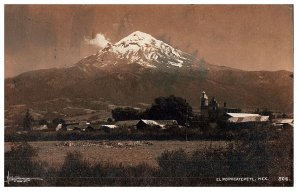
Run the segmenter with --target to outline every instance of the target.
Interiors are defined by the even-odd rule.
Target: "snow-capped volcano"
[[[120,105],[137,106],[141,103],[152,103],[154,99],[161,96],[176,95],[183,97],[190,102],[193,107],[198,107],[200,94],[204,90],[224,101],[237,107],[249,109],[263,107],[286,112],[293,112],[293,81],[291,79],[292,72],[282,71],[271,72],[265,71],[244,71],[210,64],[202,60],[198,61],[191,56],[147,34],[140,32],[135,32],[113,44],[109,44],[103,49],[94,54],[83,59],[73,66],[66,68],[56,68],[26,72],[15,77],[5,80],[5,99],[7,107],[28,104],[29,107],[36,107],[36,112],[48,104],[52,115],[64,115],[69,115],[63,107],[83,108],[94,109],[102,112],[112,105]],[[9,111],[16,111],[12,107]],[[63,101],[57,100],[63,97]]]
[[[101,50],[96,54],[88,57],[80,61],[79,64],[91,64],[99,68],[107,67],[111,67],[118,66],[126,64],[137,64],[142,66],[145,68],[173,68],[190,67],[193,61],[193,57],[192,56],[177,49],[176,49],[164,42],[156,39],[150,35],[139,31],[137,31],[122,39],[118,42],[114,44],[108,43],[106,47]]]

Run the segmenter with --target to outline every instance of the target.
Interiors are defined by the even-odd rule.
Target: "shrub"
[[[85,179],[92,178],[93,176],[92,171],[88,162],[84,160],[83,159],[82,155],[78,152],[73,152],[75,153],[67,153],[67,155],[65,158],[65,160],[59,174],[60,179],[59,177],[56,184],[61,185],[68,185],[77,186],[84,185]]]
[[[183,149],[180,149],[176,151],[166,151],[163,153],[161,155],[157,160],[161,170],[161,174],[164,176],[171,177],[186,177],[187,175],[187,169],[186,169],[188,158],[187,154],[185,153]]]

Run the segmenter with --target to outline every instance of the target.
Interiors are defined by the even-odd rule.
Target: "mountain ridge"
[[[152,103],[153,99],[160,96],[167,96],[171,94],[183,97],[195,108],[199,108],[201,92],[205,90],[210,97],[214,96],[221,103],[226,101],[229,106],[253,110],[257,108],[267,108],[273,110],[285,112],[293,112],[293,85],[292,72],[286,71],[248,71],[210,64],[203,59],[196,59],[189,54],[173,48],[159,49],[161,42],[153,42],[154,37],[144,40],[142,44],[146,48],[140,47],[132,51],[128,49],[121,53],[112,52],[114,46],[120,47],[138,41],[141,37],[130,38],[137,33],[132,33],[129,39],[124,38],[112,45],[107,44],[107,49],[101,50],[94,54],[84,58],[70,67],[46,69],[22,73],[14,77],[5,79],[5,109],[10,110],[14,105],[24,104],[29,108],[33,107],[36,109],[47,106],[49,112],[64,113],[63,107],[76,107],[81,104],[75,100],[80,99],[88,109],[93,108],[98,110],[111,108],[109,105],[128,105],[135,106],[139,103]],[[47,102],[60,97],[68,98],[70,102],[56,104]],[[181,65],[173,65],[168,62],[175,58],[182,61]],[[137,62],[139,56],[145,54],[141,62]],[[102,102],[102,107],[91,104]],[[155,61],[156,56],[152,55],[157,55],[159,62]]]

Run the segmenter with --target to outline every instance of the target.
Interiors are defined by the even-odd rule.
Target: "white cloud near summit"
[[[94,37],[96,38],[90,39],[85,38],[85,42],[90,45],[93,45],[101,48],[102,49],[108,44],[106,43],[110,43],[109,39],[106,38],[103,34],[99,33]]]

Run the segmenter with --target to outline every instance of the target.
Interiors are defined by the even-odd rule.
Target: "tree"
[[[52,123],[56,126],[59,124],[65,124],[65,120],[61,118],[56,118],[52,120]]]
[[[274,119],[274,117],[273,112],[269,110],[266,108],[264,108],[261,112],[258,108],[255,112],[255,113],[265,116],[269,116],[269,119]]]
[[[112,110],[112,117],[116,120],[114,121],[131,120],[135,120],[139,119],[140,115],[139,117],[139,111],[136,109],[130,107],[122,108],[119,107]]]
[[[108,118],[107,121],[108,123],[112,123],[113,121],[113,119],[112,118]]]
[[[47,125],[48,123],[46,119],[40,119],[38,122],[39,125]]]
[[[23,126],[24,130],[31,130],[33,121],[35,120],[33,118],[30,114],[28,109],[27,111],[24,118],[23,119]]]
[[[180,97],[176,97],[172,95],[168,97],[159,97],[154,100],[154,104],[152,104],[151,108],[147,109],[143,114],[142,117],[144,118],[162,120],[177,120],[178,123],[182,125],[186,125],[185,124],[192,116],[192,107],[186,101],[186,100]]]

